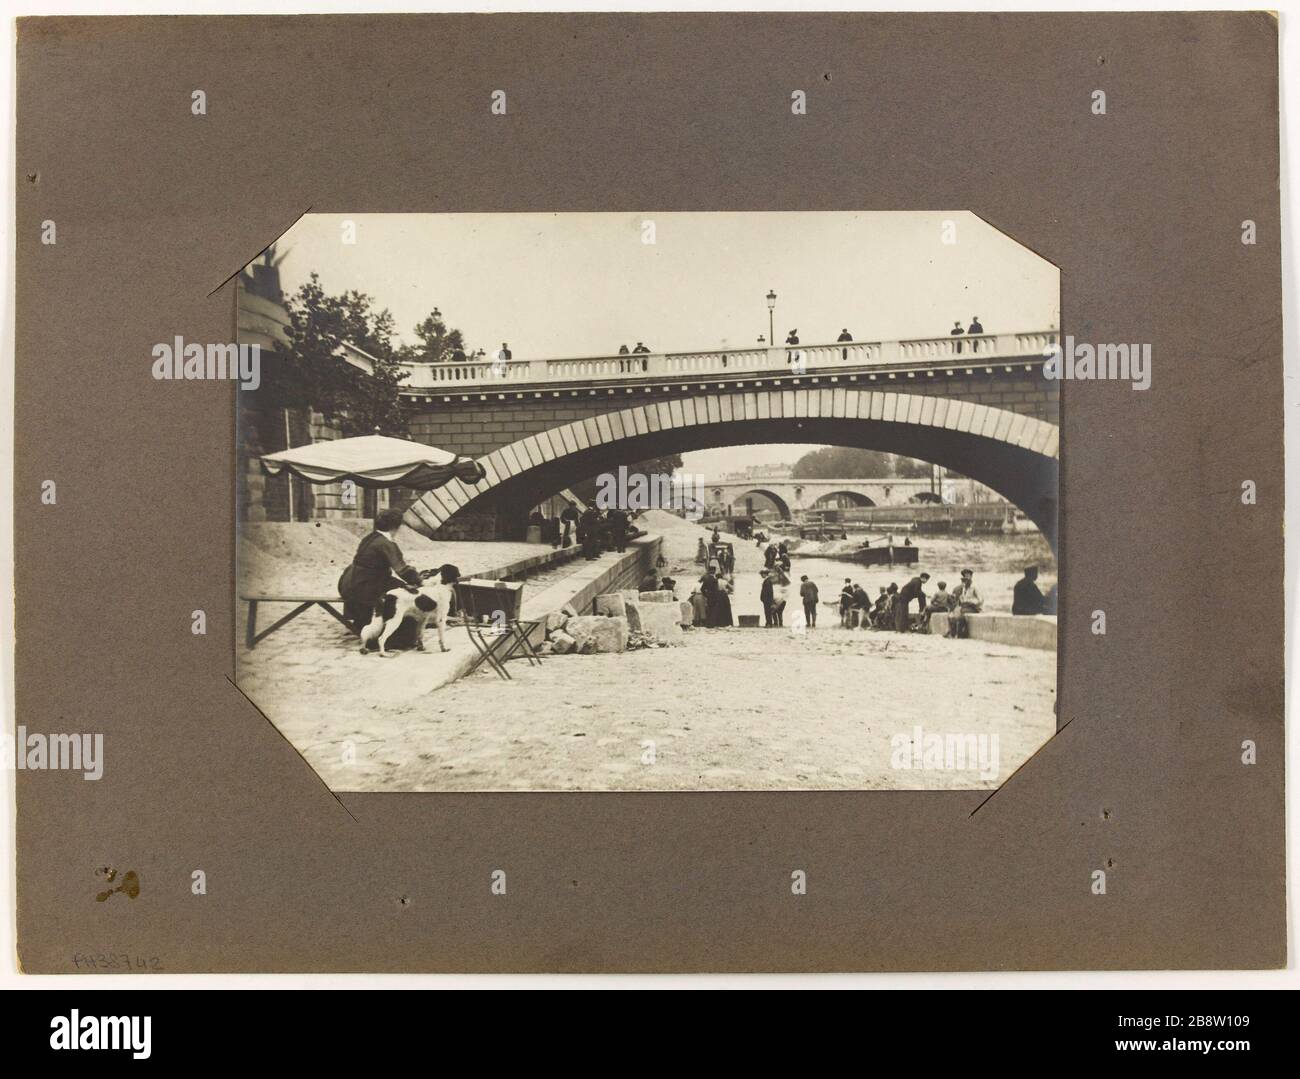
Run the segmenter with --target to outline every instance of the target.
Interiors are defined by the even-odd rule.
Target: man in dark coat
[[[1037,566],[1030,566],[1025,569],[1023,578],[1014,585],[1012,615],[1036,615],[1044,613],[1045,607],[1044,596],[1036,584],[1039,570]]]
[[[809,628],[816,628],[817,607],[819,599],[819,592],[816,583],[811,581],[807,575],[801,576],[800,592],[806,624]]]
[[[580,517],[578,528],[578,540],[582,547],[584,559],[593,560],[600,556],[602,541],[602,524],[600,511],[590,507]]]
[[[851,611],[848,617],[848,624],[850,628],[860,628],[865,629],[869,627],[872,604],[870,597],[861,585],[854,583],[851,588]]]
[[[773,583],[769,570],[761,570],[762,584],[760,590],[760,600],[764,609],[765,626],[772,626],[775,620],[774,611],[774,590]]]
[[[608,527],[611,544],[620,553],[625,552],[629,530],[629,522],[627,513],[620,508],[610,509],[608,516]]]
[[[797,346],[800,342],[797,333],[797,329],[792,329],[789,333],[785,342],[787,346]],[[794,362],[797,354],[792,350],[787,350],[787,363]]]
[[[340,595],[344,602],[344,616],[358,633],[372,618],[376,604],[388,590],[406,585],[418,588],[420,584],[419,572],[407,563],[394,537],[402,521],[402,514],[395,510],[384,510],[376,516],[374,530],[361,540],[353,560],[339,580]]]
[[[910,631],[909,606],[914,599],[918,602],[918,611],[923,612],[925,608],[925,596],[923,590],[924,585],[929,579],[929,573],[924,573],[910,579],[896,594],[894,605],[895,628],[897,632],[906,633]]]
[[[571,531],[578,525],[580,518],[579,512],[575,503],[569,501],[559,517],[562,527],[562,533],[559,546],[566,548],[570,546],[572,541]]]

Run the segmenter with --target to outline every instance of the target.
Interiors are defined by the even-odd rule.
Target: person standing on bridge
[[[502,342],[501,348],[498,353],[498,361],[507,362],[512,359],[512,353],[506,342]]]
[[[983,334],[984,330],[979,320],[979,318],[976,314],[972,319],[967,331],[968,334]]]
[[[817,608],[819,597],[818,588],[815,582],[811,581],[807,575],[801,575],[800,594],[802,601],[806,625],[810,628],[816,628]]]
[[[853,337],[845,327],[837,339],[837,342],[841,343],[853,341]],[[842,359],[847,359],[848,353],[847,347],[842,350]]]
[[[792,329],[787,336],[785,343],[789,346],[797,346],[800,342],[797,333],[797,329]],[[788,349],[787,354],[787,362],[792,364],[797,353]]]
[[[950,331],[950,335],[955,337],[965,334],[960,321],[954,322],[954,328]],[[956,353],[960,355],[962,351],[962,343],[958,340],[955,344]]]
[[[926,604],[923,588],[929,577],[929,573],[923,573],[910,579],[897,593],[894,604],[895,626],[896,631],[902,633],[910,632],[911,626],[909,608],[913,600],[918,601],[918,612],[923,614]]]

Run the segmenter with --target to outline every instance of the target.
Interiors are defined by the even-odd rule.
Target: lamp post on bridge
[[[769,344],[774,344],[774,309],[777,297],[774,290],[770,290],[766,297],[767,306],[769,311]]]

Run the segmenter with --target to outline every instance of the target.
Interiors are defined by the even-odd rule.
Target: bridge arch
[[[873,507],[877,504],[868,494],[851,490],[836,490],[823,493],[811,504],[811,508],[818,509],[825,509],[844,508],[844,503],[853,508],[868,508]]]
[[[766,499],[774,505],[782,520],[789,520],[794,516],[788,501],[775,491],[769,488],[756,486],[746,489],[737,495],[732,497],[730,501],[733,507],[742,506],[750,496],[759,495]]]
[[[572,484],[627,463],[665,454],[735,445],[771,443],[831,444],[873,449],[929,461],[953,469],[994,489],[1023,510],[1055,548],[1060,429],[1033,417],[985,405],[943,397],[882,391],[802,387],[737,393],[672,396],[558,425],[503,446],[479,459],[487,475],[475,485],[456,480],[419,498],[406,512],[406,524],[428,536],[462,510],[525,508]]]

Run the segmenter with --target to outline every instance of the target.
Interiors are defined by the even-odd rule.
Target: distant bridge
[[[786,520],[799,511],[813,509],[854,508],[902,505],[916,498],[954,503],[965,494],[969,482],[950,476],[934,484],[927,478],[825,479],[756,478],[704,482],[703,487],[707,509],[749,516],[757,510],[773,508]]]

